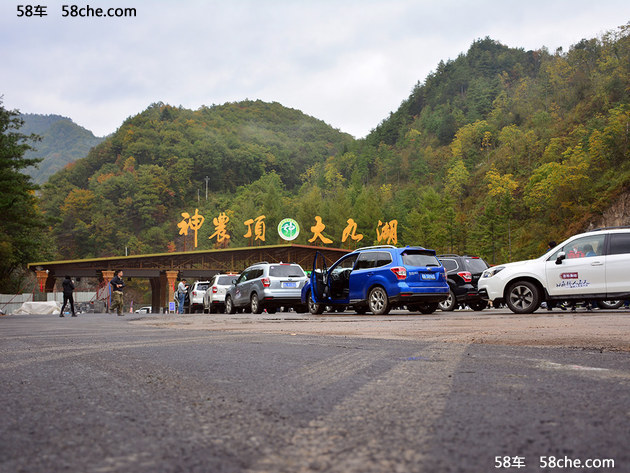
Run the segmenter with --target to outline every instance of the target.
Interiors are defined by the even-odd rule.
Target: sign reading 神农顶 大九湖
[[[199,230],[205,222],[205,218],[195,208],[195,212],[192,216],[187,212],[180,213],[183,218],[178,224],[179,234],[187,236],[189,230],[194,230],[194,246],[197,247],[197,235]],[[244,221],[247,231],[243,236],[249,239],[262,241],[266,240],[266,215],[261,215]],[[384,222],[379,220],[375,230],[378,243],[397,244],[397,230],[398,220],[392,220]],[[208,239],[215,239],[217,243],[228,244],[230,237],[227,226],[230,220],[226,212],[221,212],[217,217],[213,218],[214,232]],[[278,223],[278,233],[284,241],[293,241],[300,235],[300,224],[292,218],[286,218]],[[313,235],[308,239],[308,243],[314,243],[318,240],[324,244],[332,244],[335,240],[323,234],[326,227],[321,216],[315,216],[315,223],[309,228]],[[341,242],[345,242],[349,239],[359,243],[365,236],[358,232],[358,226],[354,219],[348,218],[346,226],[342,233]]]

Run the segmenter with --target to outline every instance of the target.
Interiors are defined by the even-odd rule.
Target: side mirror
[[[565,252],[559,252],[556,261],[557,266],[558,265],[560,265],[565,258],[566,260],[566,256]]]
[[[232,285],[236,285],[237,281],[238,280],[234,279],[232,281]]]

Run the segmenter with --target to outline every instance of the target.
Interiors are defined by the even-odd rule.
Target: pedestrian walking
[[[75,288],[74,284],[69,275],[66,275],[62,283],[63,291],[63,303],[60,314],[60,317],[64,317],[64,311],[67,303],[69,303],[71,310],[72,318],[77,316],[75,311],[73,297],[73,292]]]
[[[112,310],[116,308],[118,316],[123,316],[123,289],[125,285],[122,278],[123,274],[123,270],[119,270],[115,272],[115,276],[110,282],[112,290],[112,294],[113,302],[110,309]]]

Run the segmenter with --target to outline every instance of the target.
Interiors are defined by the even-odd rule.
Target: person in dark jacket
[[[115,272],[115,276],[110,282],[111,287],[112,291],[112,297],[114,301],[110,308],[112,310],[116,307],[118,316],[123,316],[123,289],[125,285],[122,279],[123,273],[122,269]]]
[[[73,292],[75,288],[74,284],[70,277],[71,276],[66,275],[62,283],[63,291],[63,304],[61,310],[60,317],[64,317],[64,311],[67,303],[69,302],[72,314],[72,318],[77,316],[75,312],[73,297]]]

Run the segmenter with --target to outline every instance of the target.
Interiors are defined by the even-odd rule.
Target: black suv
[[[488,267],[487,263],[480,257],[453,255],[455,254],[437,255],[447,272],[448,282],[450,288],[449,298],[439,304],[439,308],[444,311],[451,311],[456,309],[460,305],[467,305],[474,310],[482,310],[487,307],[487,301],[481,298],[477,290],[478,281],[482,274]]]

